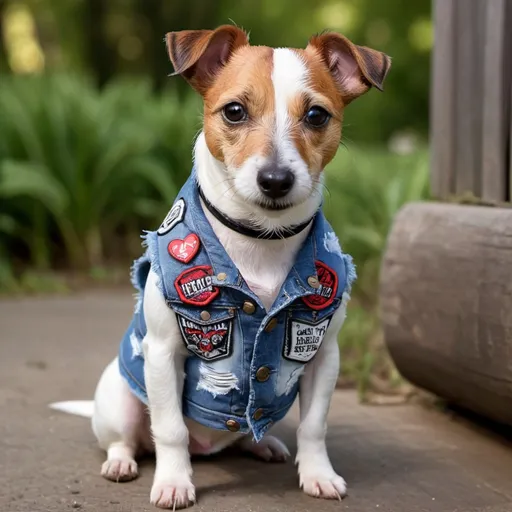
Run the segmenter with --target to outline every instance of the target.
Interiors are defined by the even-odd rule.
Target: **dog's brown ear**
[[[182,75],[198,92],[203,93],[208,88],[219,71],[228,61],[233,52],[241,46],[248,44],[248,36],[244,31],[234,26],[225,25],[213,30],[185,30],[166,34],[166,41],[168,53],[176,74]]]
[[[324,61],[335,80],[343,96],[346,105],[373,86],[382,92],[383,84],[391,65],[390,57],[381,52],[365,47],[356,45],[344,36],[333,32],[329,32],[314,36],[310,39],[307,49],[315,49]]]

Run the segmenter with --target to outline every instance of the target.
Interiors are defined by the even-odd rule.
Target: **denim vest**
[[[132,321],[120,344],[119,359],[120,371],[135,395],[146,404],[148,400],[144,380],[144,356],[141,344],[147,330],[142,309],[144,288],[150,268],[158,275],[160,289],[168,306],[176,315],[184,345],[188,351],[183,397],[183,411],[184,415],[210,428],[251,433],[258,442],[271,425],[284,417],[297,397],[300,376],[319,348],[333,314],[348,298],[355,272],[351,257],[343,254],[333,231],[320,210],[316,215],[310,231],[272,307],[267,312],[258,298],[249,288],[216,236],[202,209],[194,172],[180,192],[171,210],[158,230],[145,235],[146,252],[132,267],[132,281],[139,295]]]

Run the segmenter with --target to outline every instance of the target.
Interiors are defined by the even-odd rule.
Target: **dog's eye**
[[[305,118],[305,122],[311,126],[317,128],[325,126],[331,117],[327,111],[321,107],[313,106],[307,111]]]
[[[239,103],[233,102],[226,105],[223,109],[223,115],[226,120],[230,123],[234,124],[243,122],[247,118],[247,113],[244,107]]]

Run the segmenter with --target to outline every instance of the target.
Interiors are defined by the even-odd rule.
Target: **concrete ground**
[[[65,511],[104,512],[152,511],[148,501],[154,462],[150,459],[142,463],[140,479],[131,483],[117,484],[105,481],[98,475],[103,455],[96,446],[88,420],[55,412],[47,407],[48,402],[71,399],[90,399],[103,366],[114,356],[121,335],[131,315],[133,302],[129,292],[96,292],[71,298],[0,301],[0,511],[5,512]],[[512,512],[512,442],[483,427],[472,425],[465,420],[415,406],[373,407],[359,405],[352,392],[339,392],[335,395],[330,415],[328,443],[334,466],[349,484],[349,495],[342,503],[313,500],[299,492],[294,464],[272,465],[232,454],[195,462],[195,476],[199,502],[193,510],[215,512],[244,511],[259,512],[286,511],[421,512]],[[293,451],[297,413],[295,409],[278,429]]]

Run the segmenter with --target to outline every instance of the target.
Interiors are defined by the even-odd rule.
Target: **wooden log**
[[[405,206],[397,216],[390,234],[381,272],[381,318],[387,345],[400,373],[412,383],[461,406],[500,422],[512,425],[512,209],[428,203],[418,203]]]

